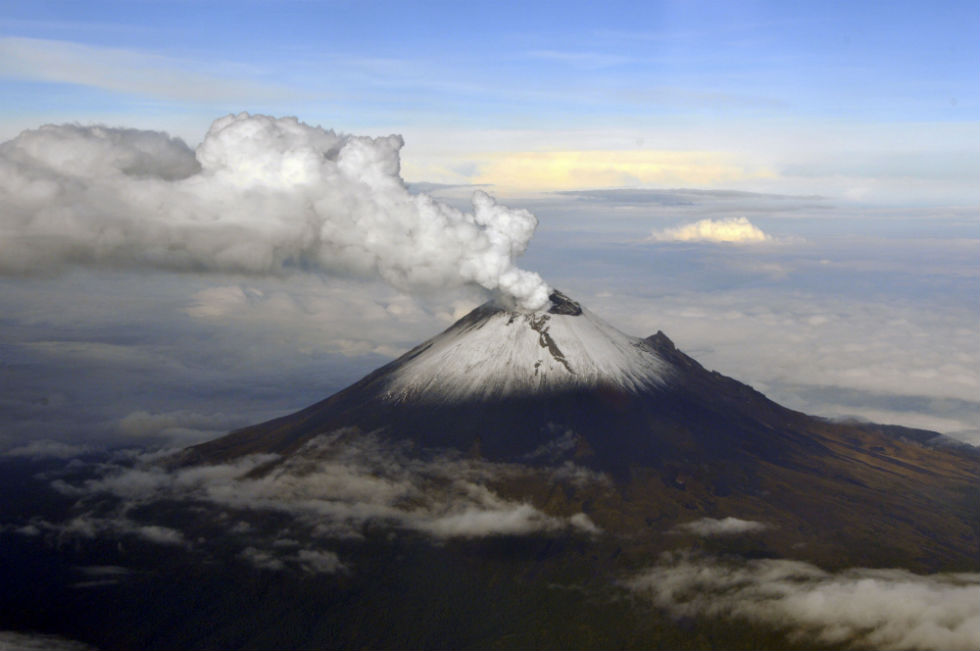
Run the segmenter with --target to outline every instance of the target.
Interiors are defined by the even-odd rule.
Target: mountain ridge
[[[868,634],[906,624],[910,607],[931,613],[919,627],[969,641],[980,561],[979,451],[929,446],[936,433],[882,425],[832,422],[783,407],[748,385],[701,366],[660,331],[642,340],[622,334],[629,354],[656,361],[657,381],[639,385],[571,374],[585,362],[566,338],[578,330],[553,326],[562,318],[592,329],[589,312],[570,299],[552,307],[569,314],[525,314],[493,304],[481,306],[442,333],[313,406],[165,457],[74,460],[63,468],[5,465],[0,477],[9,513],[34,513],[39,499],[46,500],[45,515],[0,526],[0,570],[18,590],[0,593],[0,623],[64,634],[106,648],[803,648],[879,647]],[[530,378],[539,355],[551,356],[558,381],[446,398],[441,385],[422,382],[414,392],[390,392],[399,372],[445,348],[476,342],[498,358],[512,335],[527,345],[518,360]],[[830,608],[883,613],[877,624],[862,618],[842,633],[836,614],[823,630],[810,619],[786,619],[778,597],[795,603],[830,602]],[[732,604],[746,598],[777,619],[746,620]],[[493,374],[508,364],[471,371]]]
[[[698,361],[679,350],[662,330],[643,339],[627,336],[582,308],[578,302],[555,290],[549,309],[530,313],[509,309],[492,300],[482,304],[440,333],[370,373],[348,387],[300,411],[236,431],[218,439],[188,448],[185,459],[215,459],[227,454],[236,456],[253,451],[288,453],[296,441],[331,428],[361,426],[357,418],[335,418],[345,412],[387,412],[394,408],[479,412],[481,404],[505,402],[530,405],[546,397],[551,403],[583,396],[603,407],[635,401],[637,396],[653,399],[666,414],[693,406],[697,419],[733,418],[737,421],[751,420],[769,436],[781,437],[778,430],[808,428],[817,423],[898,437],[924,445],[924,441],[943,436],[938,433],[870,423],[850,424],[830,421],[784,407],[747,384],[702,366]],[[616,337],[627,344],[613,350],[613,354],[630,353],[623,366],[609,371],[580,348],[568,355],[567,339],[581,345],[580,333],[555,327],[572,320],[587,325],[603,337]],[[493,383],[501,372],[514,372],[515,364],[500,363],[515,340],[500,336],[501,332],[522,336],[524,382],[498,384],[498,390],[481,389],[480,382]],[[475,340],[480,349],[476,359],[459,365],[449,361],[455,356],[465,356]],[[369,429],[393,429],[374,413],[368,416]],[[453,446],[451,441],[429,441],[425,441],[469,450],[471,443]],[[960,450],[969,457],[972,449],[980,459],[980,449],[964,444]],[[559,375],[556,381],[527,382],[528,378],[547,378]],[[551,359],[550,367],[541,373],[544,358]],[[796,442],[812,447],[817,443],[811,439]],[[740,442],[746,445],[758,436],[750,435]],[[531,435],[536,447],[545,442]],[[469,375],[468,385],[460,380]]]
[[[404,368],[432,358],[442,338],[458,343],[482,327],[483,335],[518,327],[533,335],[534,354],[549,354],[548,345],[520,314],[490,303],[480,306],[441,333],[333,395],[298,412],[246,428],[184,451],[180,464],[228,463],[252,454],[274,455],[253,473],[268,473],[295,454],[310,454],[309,442],[338,431],[352,441],[367,435],[402,446],[412,456],[431,459],[447,453],[488,463],[518,466],[540,479],[496,482],[492,489],[512,500],[529,501],[544,512],[556,507],[566,514],[582,512],[603,532],[630,538],[638,556],[671,550],[677,541],[662,534],[698,517],[713,519],[733,518],[767,523],[765,553],[827,565],[902,566],[924,571],[975,569],[980,529],[980,497],[975,489],[980,452],[925,445],[932,435],[890,426],[834,422],[783,407],[750,386],[705,367],[678,349],[662,330],[644,339],[624,336],[630,354],[656,362],[656,382],[640,385],[614,381],[560,382],[508,393],[471,393],[451,399],[419,399],[422,392],[391,392]],[[564,467],[608,479],[611,492],[566,485],[559,496],[550,478]],[[555,343],[573,369],[581,360],[565,342],[568,332],[554,328]],[[549,317],[591,323],[587,309],[578,314]],[[569,299],[560,309],[576,312],[578,304]],[[550,368],[562,375],[566,369],[558,363]]]

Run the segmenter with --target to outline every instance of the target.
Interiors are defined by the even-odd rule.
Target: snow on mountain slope
[[[665,383],[671,366],[643,340],[624,334],[558,292],[552,292],[549,311],[526,312],[512,311],[491,303],[481,306],[446,331],[407,354],[391,375],[385,393],[385,399],[430,401],[484,399],[551,390],[604,385],[630,391],[638,391]]]

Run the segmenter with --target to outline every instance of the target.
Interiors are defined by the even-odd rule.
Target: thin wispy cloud
[[[479,159],[478,173],[470,180],[510,189],[531,190],[566,190],[590,188],[622,187],[712,185],[773,177],[772,170],[742,160],[726,151],[675,151],[652,149],[633,149],[629,150],[569,150],[496,152]]]
[[[526,57],[565,64],[577,68],[581,68],[589,70],[596,70],[618,66],[635,62],[633,58],[624,55],[595,52],[548,50],[533,50],[526,53]]]
[[[224,104],[297,98],[299,94],[294,90],[274,83],[257,81],[254,75],[241,71],[239,75],[201,72],[201,61],[180,59],[136,50],[84,44],[75,42],[9,36],[0,38],[0,77],[20,80],[50,82],[86,86],[116,92],[179,101]]]
[[[38,439],[10,449],[4,452],[4,456],[23,457],[34,459],[54,458],[59,459],[68,459],[77,457],[90,451],[89,446],[82,444],[73,444],[43,439]]]

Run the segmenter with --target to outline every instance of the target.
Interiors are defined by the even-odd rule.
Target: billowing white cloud
[[[679,525],[674,529],[679,532],[690,533],[701,536],[723,536],[762,531],[769,527],[765,524],[760,522],[730,517],[719,519],[705,517],[698,520]]]
[[[299,269],[379,277],[395,287],[408,290],[473,284],[511,296],[521,306],[532,310],[547,303],[548,287],[537,274],[516,267],[538,223],[530,211],[504,208],[480,190],[473,194],[471,212],[460,211],[425,194],[411,194],[400,177],[400,136],[373,138],[340,134],[291,119],[241,113],[217,119],[196,151],[160,132],[71,125],[50,125],[24,132],[0,146],[0,273],[51,273],[67,266],[126,267],[280,275]]]
[[[807,563],[787,560],[758,560],[740,564],[727,563],[711,558],[695,558],[682,554],[666,555],[662,563],[627,583],[629,587],[650,597],[656,605],[678,615],[740,618],[783,629],[796,641],[861,648],[916,649],[975,649],[980,647],[980,573],[917,575],[905,570],[855,568],[832,574]]]
[[[703,242],[726,243],[758,243],[771,241],[773,238],[751,223],[744,217],[738,217],[717,220],[704,219],[688,224],[653,232],[647,241],[676,242]]]

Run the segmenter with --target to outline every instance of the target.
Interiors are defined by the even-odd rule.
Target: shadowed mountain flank
[[[925,570],[975,567],[979,532],[975,485],[979,455],[975,448],[946,449],[929,445],[929,434],[879,426],[835,423],[784,408],[747,385],[707,369],[678,349],[662,331],[645,339],[626,336],[566,296],[555,291],[549,309],[531,313],[510,310],[492,302],[480,306],[440,334],[340,392],[297,413],[244,429],[185,451],[182,463],[219,463],[259,453],[287,460],[316,437],[343,430],[403,444],[421,459],[448,451],[474,459],[546,469],[568,464],[611,478],[611,492],[579,493],[577,505],[605,531],[631,535],[634,544],[660,550],[671,547],[663,532],[696,517],[741,517],[770,524],[765,537],[768,553],[804,558],[831,565],[896,563]],[[527,487],[501,482],[497,488],[508,496],[547,501],[555,496],[521,494]]]

